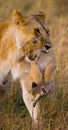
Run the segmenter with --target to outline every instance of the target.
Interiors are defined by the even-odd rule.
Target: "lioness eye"
[[[47,29],[46,33],[49,35],[49,29]]]
[[[35,28],[34,31],[35,35],[38,36],[39,36],[40,32],[41,31],[37,28]]]

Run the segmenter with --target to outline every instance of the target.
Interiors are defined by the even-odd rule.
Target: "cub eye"
[[[35,28],[34,31],[35,35],[38,36],[40,35],[40,30],[37,28]]]
[[[34,82],[32,84],[32,88],[38,87],[37,86],[38,84]]]

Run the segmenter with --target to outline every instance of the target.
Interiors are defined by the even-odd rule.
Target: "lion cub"
[[[40,98],[41,97],[44,95],[46,95],[50,93],[53,89],[54,85],[54,74],[56,67],[56,63],[52,48],[51,49],[50,47],[49,52],[43,53],[45,52],[41,52],[39,57],[38,57],[37,61],[30,61],[31,67],[30,73],[28,74],[24,80],[25,85],[30,93],[33,95],[34,99],[35,100],[33,106],[34,104],[34,108],[37,102]]]
[[[19,79],[21,84],[22,89],[22,93],[23,99],[28,110],[32,118],[35,122],[39,120],[38,119],[40,115],[40,103],[37,101],[44,95],[46,95],[50,93],[51,92],[54,85],[54,74],[56,67],[56,62],[53,51],[52,46],[51,48],[47,50],[49,51],[44,52],[46,51],[41,51],[40,54],[37,59],[33,60],[30,60],[29,57],[27,61],[26,58],[22,59],[23,60],[19,62],[19,63],[15,65],[13,69],[12,74],[14,77],[14,79]]]

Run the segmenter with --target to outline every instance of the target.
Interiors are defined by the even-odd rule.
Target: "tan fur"
[[[38,89],[39,91],[37,91],[33,92],[32,83],[35,82],[39,85],[42,81],[43,80],[44,82],[48,82],[52,80],[53,80],[53,73],[55,69],[55,60],[53,60],[54,58],[53,50],[46,53],[41,52],[41,50],[46,49],[46,45],[51,46],[52,46],[50,41],[49,38],[48,29],[44,20],[45,18],[44,14],[40,13],[27,17],[23,17],[18,11],[14,10],[12,13],[12,20],[0,23],[0,83],[1,85],[6,78],[10,71],[15,81],[16,79],[20,80],[20,81],[22,88],[22,92],[24,101],[29,112],[34,121],[38,121],[40,111],[39,102],[37,104],[34,109],[33,106],[33,99],[36,98],[37,95],[41,93],[41,90],[39,90],[39,86]],[[30,61],[30,60],[35,58],[36,55],[36,57],[35,61]],[[28,57],[28,61],[26,60],[26,56]]]
[[[25,102],[26,102],[26,105],[32,118],[33,118],[36,123],[38,122],[40,115],[40,111],[41,105],[40,107],[40,102],[38,101],[40,97],[41,97],[46,94],[42,91],[42,88],[47,91],[46,95],[51,92],[54,86],[50,83],[54,81],[54,75],[56,67],[56,61],[54,56],[53,49],[51,48],[48,53],[43,53],[41,52],[39,57],[38,57],[37,61],[32,61],[30,62],[31,68],[29,73],[23,78],[22,78],[21,82],[23,93],[23,95],[24,93],[26,97],[23,97]],[[36,88],[32,88],[32,83],[34,82],[38,84]],[[36,106],[34,108],[33,106],[36,102]],[[46,85],[46,83],[49,83],[49,85]],[[44,81],[44,85],[42,84]]]
[[[41,26],[41,31],[44,32],[44,31],[40,23],[39,23],[35,20],[35,16],[25,17],[24,17],[16,10],[15,9],[12,13],[12,19],[8,21],[2,22],[0,24],[0,76],[1,74],[0,78],[1,77],[7,76],[6,75],[11,69],[14,64],[19,61],[24,57],[24,53],[25,54],[30,58],[31,57],[32,59],[37,55],[41,52],[40,51],[43,47],[45,43],[44,41],[44,37],[43,34],[35,34],[35,29],[40,28]],[[5,65],[6,61],[8,65],[9,63],[10,69],[10,70],[8,70],[8,66],[6,70],[5,68]],[[37,43],[37,44],[34,43],[38,42]],[[5,75],[4,73],[5,71]]]
[[[42,83],[40,82],[51,83],[49,82],[54,81],[54,75],[56,68],[56,61],[53,51],[52,47],[49,51],[50,52],[45,53],[41,52],[39,57],[38,57],[37,61],[31,61],[30,65],[31,63],[31,67],[30,72],[27,76],[28,77],[24,79],[26,84],[27,87],[28,85],[28,88],[31,88],[30,91],[32,94],[33,90],[32,92],[32,85],[31,87],[32,82],[34,82],[38,84]],[[37,95],[35,93],[35,92],[33,94]],[[36,88],[39,89],[39,88],[40,87]],[[45,85],[44,87],[46,87]]]

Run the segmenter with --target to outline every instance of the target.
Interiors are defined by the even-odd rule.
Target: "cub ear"
[[[20,12],[18,12],[15,8],[12,12],[12,19],[15,20],[21,20],[22,18],[22,14],[21,16]]]
[[[35,17],[44,21],[45,21],[46,16],[45,16],[44,12],[39,12],[34,15]]]

